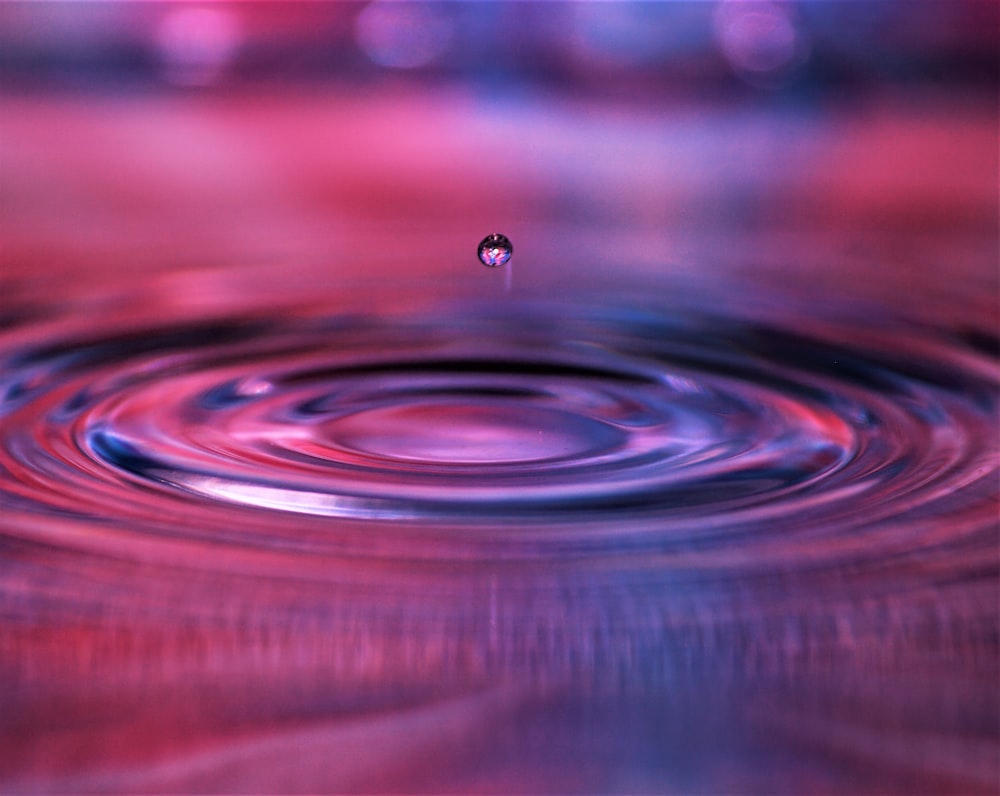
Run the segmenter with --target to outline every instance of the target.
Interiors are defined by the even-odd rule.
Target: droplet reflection
[[[483,239],[478,246],[478,258],[485,265],[489,267],[496,267],[501,266],[508,262],[512,254],[512,244],[506,236],[495,232]]]

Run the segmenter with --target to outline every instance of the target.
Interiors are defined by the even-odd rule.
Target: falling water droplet
[[[501,266],[508,262],[512,254],[512,244],[506,236],[498,233],[488,235],[478,245],[478,258],[485,265],[489,267],[496,267]]]

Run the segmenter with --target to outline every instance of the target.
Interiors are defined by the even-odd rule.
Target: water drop
[[[478,245],[478,258],[485,265],[489,267],[496,267],[501,266],[508,262],[512,254],[512,244],[506,236],[498,233],[488,235]]]

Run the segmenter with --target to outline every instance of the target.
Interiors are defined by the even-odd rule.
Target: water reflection
[[[239,20],[221,78],[203,86],[164,85],[155,32],[172,7],[60,6],[50,38],[39,32],[40,6],[4,6],[0,250],[0,790],[15,792],[868,792],[993,793],[997,775],[997,261],[995,72],[982,72],[982,4],[792,6],[748,3],[596,9],[515,4],[449,7],[449,45],[417,69],[381,65],[358,45],[358,19],[377,5],[209,7]],[[507,293],[472,258],[471,244],[494,228],[518,241],[518,280]],[[728,7],[773,15],[736,30],[732,63],[718,51],[711,22]],[[762,64],[791,75],[760,90],[732,72]],[[784,19],[810,55],[783,65]],[[848,31],[880,46],[853,56],[841,46]],[[952,20],[948,35],[920,34],[925,19]],[[949,64],[946,90],[934,88],[938,63]]]

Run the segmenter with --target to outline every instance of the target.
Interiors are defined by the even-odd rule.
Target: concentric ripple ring
[[[160,328],[139,328],[101,339],[48,342],[5,351],[0,457],[15,486],[5,500],[30,511],[121,519],[135,533],[191,537],[238,545],[325,548],[379,555],[364,537],[401,524],[411,531],[395,539],[393,551],[420,558],[593,556],[617,548],[696,557],[699,565],[721,566],[735,554],[795,564],[857,553],[874,557],[926,533],[922,521],[899,523],[899,517],[933,517],[973,495],[987,496],[995,469],[987,442],[996,417],[995,365],[972,346],[928,332],[901,343],[865,329],[831,339],[748,322],[524,299],[489,309],[457,303],[378,316],[321,313],[294,321],[232,319]],[[309,518],[340,523],[318,531]],[[892,520],[897,532],[881,536],[882,523]]]

